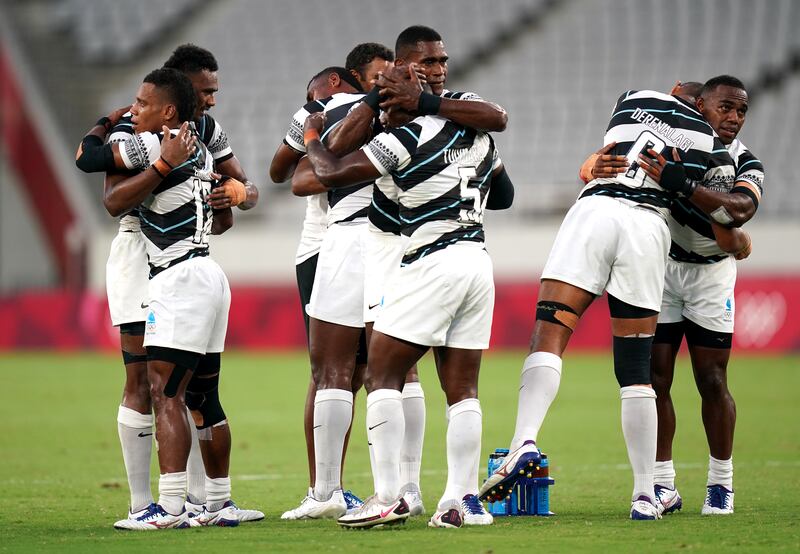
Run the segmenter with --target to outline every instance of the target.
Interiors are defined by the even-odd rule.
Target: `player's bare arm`
[[[483,100],[467,100],[444,98],[425,91],[413,64],[406,66],[394,66],[378,78],[381,96],[385,99],[379,106],[385,110],[394,107],[423,115],[438,115],[459,124],[481,130],[493,132],[503,132],[507,125],[507,112],[497,104]]]
[[[717,243],[722,250],[726,252],[734,255],[735,259],[740,260],[747,258],[752,251],[752,241],[748,233],[742,229],[738,228],[728,228],[713,222],[711,225]]]
[[[275,153],[269,168],[270,179],[275,183],[283,183],[292,177],[303,154],[291,148],[285,144],[281,143]]]
[[[307,151],[307,155],[317,179],[327,187],[339,187],[357,184],[379,178],[381,174],[369,160],[364,152],[359,150],[340,158],[331,153],[320,140],[320,133],[324,124],[324,116],[320,114],[311,114],[306,120],[304,126],[304,134]]]
[[[625,156],[608,154],[616,145],[616,142],[611,142],[589,156],[583,163],[579,172],[579,176],[584,183],[588,183],[594,179],[601,178],[612,178],[627,169],[629,162]]]
[[[164,127],[164,136],[161,142],[161,157],[144,171],[132,176],[124,175],[109,175],[106,179],[104,195],[104,204],[109,214],[116,217],[125,213],[142,203],[147,197],[161,182],[172,169],[187,160],[194,151],[196,138],[188,129],[188,123],[184,122],[176,135],[172,135],[168,128]],[[119,157],[119,144],[106,145],[112,147]],[[124,169],[125,166],[120,157],[120,165],[117,169]]]
[[[296,169],[292,177],[292,193],[297,196],[303,197],[328,192],[330,189],[324,185],[317,179],[308,157],[303,157],[298,164]]]
[[[230,177],[225,183],[215,188],[208,197],[208,204],[215,209],[223,209],[233,207],[238,207],[242,210],[249,210],[257,204],[259,195],[257,187],[249,181],[237,157],[233,156],[223,162],[216,165],[216,171],[221,174]]]

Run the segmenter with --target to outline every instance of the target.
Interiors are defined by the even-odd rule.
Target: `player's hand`
[[[184,122],[181,126],[177,134],[173,136],[170,130],[167,126],[163,126],[162,129],[164,135],[161,144],[161,156],[172,168],[176,167],[187,160],[196,151],[196,136],[190,131],[188,122]]]
[[[310,114],[305,120],[304,125],[304,135],[311,131],[315,131],[320,134],[324,127],[326,121],[326,117],[324,112],[318,112]]]
[[[652,149],[648,149],[647,152],[650,156],[645,156],[644,154],[640,154],[638,158],[638,163],[648,176],[652,178],[655,182],[660,183],[662,173],[667,162],[664,156]]]
[[[617,142],[612,142],[595,152],[597,157],[591,171],[592,178],[612,178],[622,172],[626,171],[629,163],[625,156],[609,154],[609,152],[616,146]]]
[[[384,112],[383,113],[382,122],[385,127],[397,128],[405,125],[415,117],[407,111],[400,108],[391,107]]]
[[[752,252],[752,241],[749,236],[746,232],[742,231],[746,237],[747,241],[746,246],[734,255],[736,260],[742,260],[747,258]]]
[[[246,185],[238,180],[228,176],[221,176],[215,173],[210,176],[217,180],[217,184],[211,191],[207,197],[208,204],[214,209],[220,210],[237,206],[246,200],[247,196]]]
[[[391,67],[377,79],[380,93],[384,100],[379,106],[385,111],[391,108],[399,108],[408,112],[416,112],[418,108],[420,95],[423,91],[423,85],[413,64],[407,66]]]
[[[117,109],[111,112],[107,117],[109,121],[111,127],[115,126],[124,115],[124,114],[129,112],[131,107],[132,106],[128,105]]]

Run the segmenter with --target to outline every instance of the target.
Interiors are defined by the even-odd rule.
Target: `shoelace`
[[[728,508],[728,503],[729,495],[720,487],[709,487],[707,494],[707,503],[712,507],[724,509]]]
[[[466,512],[473,515],[482,515],[485,511],[477,496],[475,495],[467,495],[462,500],[462,504]]]
[[[153,503],[148,507],[146,512],[141,516],[136,519],[139,521],[144,521],[160,516],[166,516],[167,514],[163,508],[157,504]]]
[[[351,509],[360,507],[365,503],[349,490],[344,491],[343,495],[346,503],[347,509]]]

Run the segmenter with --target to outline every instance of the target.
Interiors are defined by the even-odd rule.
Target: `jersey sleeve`
[[[312,101],[303,106],[294,114],[290,123],[289,128],[283,140],[284,144],[299,153],[306,154],[306,148],[304,142],[303,129],[305,120],[311,113],[315,113],[324,110],[326,103],[322,101]]]
[[[119,145],[121,157],[127,169],[132,170],[143,170],[156,161],[160,155],[160,139],[158,135],[150,132],[145,132],[135,135],[131,135],[123,142]]]
[[[473,92],[459,92],[445,91],[442,95],[443,98],[447,98],[460,100],[477,101],[483,101],[483,98],[477,94]]]
[[[759,205],[763,191],[763,185],[765,176],[764,167],[761,161],[750,152],[746,151],[739,157],[737,170],[733,189],[731,191],[745,194],[753,199],[756,209]]]
[[[133,134],[132,114],[128,111],[111,130],[106,140],[106,144],[123,142]]]
[[[227,134],[217,120],[213,120],[213,129],[210,137],[206,145],[215,163],[221,163],[229,159],[234,156]]]
[[[406,127],[402,127],[388,130],[376,136],[366,145],[362,149],[375,167],[385,176],[396,170],[404,168],[409,162],[413,153],[416,149],[417,142],[411,130]]]

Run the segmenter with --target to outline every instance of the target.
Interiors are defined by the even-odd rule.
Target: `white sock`
[[[159,500],[158,504],[168,513],[172,515],[178,515],[184,512],[186,484],[187,486],[187,475],[185,471],[180,472],[161,474],[159,481]]]
[[[667,461],[656,461],[654,468],[654,484],[673,489],[675,488],[674,482],[676,475],[672,459]]]
[[[707,486],[717,485],[721,485],[730,491],[733,491],[733,467],[732,458],[725,460],[719,460],[709,455]]]
[[[316,470],[316,479],[314,487],[314,498],[320,501],[327,501],[334,491],[341,488],[340,477],[342,452],[346,434],[350,426],[352,417],[353,395],[352,391],[340,389],[323,389],[316,392],[314,407],[314,431]]]
[[[516,450],[527,440],[537,441],[538,433],[549,408],[559,389],[562,366],[562,359],[557,355],[546,352],[534,352],[525,359],[521,373],[517,418],[514,437],[510,446],[511,451]]]
[[[206,491],[205,487],[206,479],[206,475],[198,438],[198,432],[194,423],[191,413],[189,413],[189,423],[191,438],[191,446],[187,463],[187,501],[198,505],[202,505],[206,503]]]
[[[456,403],[449,408],[449,422],[447,430],[447,450],[448,472],[447,485],[438,505],[439,510],[446,509],[451,505],[453,500],[460,501],[466,494],[476,494],[478,487],[478,470],[481,444],[482,422],[482,413],[479,400],[475,398],[469,398]]]
[[[129,408],[119,405],[117,418],[118,430],[130,492],[130,510],[134,512],[144,509],[153,502],[152,492],[150,486],[150,469],[152,446],[154,418],[152,414],[142,414]]]
[[[368,394],[366,418],[368,440],[373,444],[374,464],[372,469],[375,486],[375,492],[381,502],[390,503],[397,499],[400,493],[400,458],[403,441],[401,439],[405,432],[405,422],[401,392],[393,389],[378,389]]]
[[[628,386],[620,388],[622,429],[626,444],[629,458],[633,470],[634,482],[632,500],[645,494],[652,502],[655,498],[654,491],[654,469],[656,452],[657,432],[657,415],[655,402],[656,396],[655,391],[651,388],[640,386]]]
[[[231,496],[231,484],[230,477],[222,478],[206,478],[205,488],[207,495],[207,509],[212,512],[221,509],[226,502],[230,500]]]
[[[419,382],[405,383],[402,393],[402,402],[405,425],[405,430],[400,459],[400,483],[404,486],[411,484],[418,492],[420,488],[420,471],[425,429],[426,413],[424,392]]]

